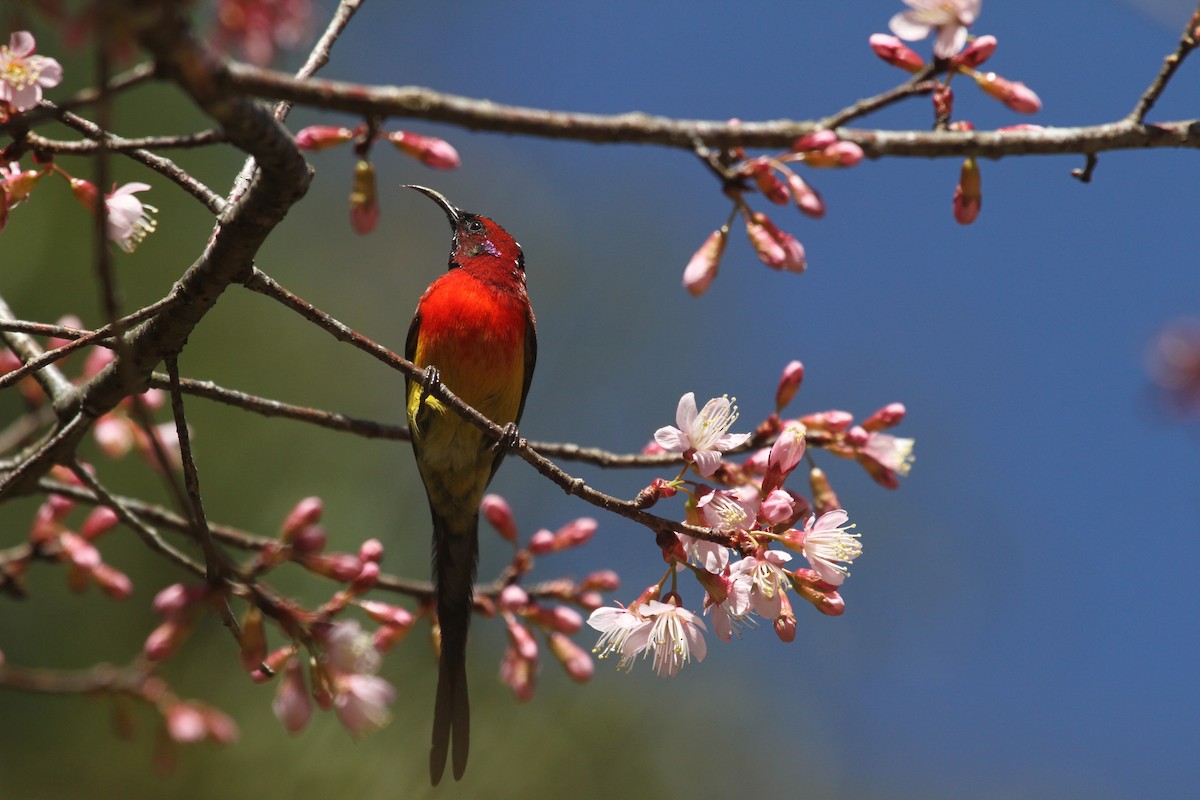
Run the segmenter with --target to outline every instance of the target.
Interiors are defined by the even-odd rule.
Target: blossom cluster
[[[753,433],[730,433],[738,418],[736,403],[726,396],[711,399],[700,409],[692,392],[679,399],[675,425],[660,427],[647,451],[680,453],[685,466],[673,480],[658,479],[641,494],[644,506],[683,493],[688,532],[661,533],[658,542],[668,567],[663,577],[628,605],[595,609],[587,622],[601,634],[594,650],[601,658],[617,655],[621,667],[629,668],[639,656],[650,659],[657,675],[672,676],[691,660],[701,661],[706,653],[707,616],[718,639],[731,642],[734,632],[757,619],[768,621],[781,641],[793,641],[797,622],[789,591],[829,616],[841,615],[846,607],[839,591],[850,574],[849,567],[862,553],[862,544],[823,471],[811,463],[810,445],[859,462],[876,481],[893,489],[912,464],[912,441],[883,432],[901,422],[906,412],[899,402],[885,406],[857,425],[847,411],[831,410],[783,420],[779,415],[796,394],[805,370],[799,361],[784,368],[776,392],[776,409]],[[686,607],[679,588],[679,575],[690,574],[704,593],[700,614]],[[811,500],[784,484],[807,462]],[[728,454],[751,450],[742,463],[732,463]],[[806,566],[793,566],[793,554],[801,555]],[[703,480],[686,478],[691,469]]]
[[[89,212],[98,213],[102,202],[106,215],[106,236],[126,252],[132,252],[156,227],[156,208],[141,201],[135,194],[151,189],[147,183],[137,182],[116,186],[101,200],[98,189],[90,182],[70,175],[48,156],[33,154],[34,168],[25,168],[9,151],[19,152],[20,148],[16,143],[0,153],[0,232],[7,226],[11,210],[25,203],[39,182],[48,175],[59,175],[67,180],[75,197]],[[34,108],[41,102],[43,89],[50,88],[61,82],[63,71],[56,59],[35,54],[36,41],[28,31],[19,31],[11,35],[9,45],[0,47],[0,121]]]

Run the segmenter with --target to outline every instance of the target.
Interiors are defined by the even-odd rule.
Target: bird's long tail
[[[430,758],[431,781],[436,786],[442,777],[451,745],[453,750],[452,771],[456,781],[464,774],[469,752],[470,719],[465,657],[468,631],[471,616],[478,547],[478,514],[451,521],[434,510],[432,514],[434,533],[433,550],[437,611],[441,634],[441,646]]]

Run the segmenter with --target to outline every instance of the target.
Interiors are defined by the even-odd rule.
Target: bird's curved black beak
[[[462,213],[445,198],[442,194],[425,186],[411,185],[402,185],[401,188],[408,188],[413,189],[427,196],[441,207],[446,214],[452,229],[456,229],[462,215]]]

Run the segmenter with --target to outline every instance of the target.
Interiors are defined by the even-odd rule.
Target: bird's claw
[[[437,368],[432,365],[425,367],[424,374],[420,381],[422,389],[419,399],[418,407],[418,411],[423,410],[426,400],[430,395],[432,388],[441,384],[440,374]]]
[[[515,423],[510,422],[505,424],[501,435],[493,446],[496,450],[504,452],[518,448],[520,445],[519,431]]]

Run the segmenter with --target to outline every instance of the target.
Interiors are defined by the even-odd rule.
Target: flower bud
[[[784,367],[778,385],[775,399],[777,413],[785,407],[792,401],[804,377],[804,367],[801,361],[793,360]]]
[[[294,538],[305,528],[318,522],[323,512],[323,502],[319,497],[313,496],[302,499],[294,506],[285,519],[281,528],[280,537],[284,542],[289,542]]]
[[[345,127],[321,125],[307,126],[295,134],[296,145],[301,149],[313,151],[324,150],[342,144],[352,139],[355,135],[354,131]]]
[[[83,207],[90,212],[95,213],[98,207],[99,201],[99,193],[95,185],[89,181],[73,177],[69,181],[71,190],[74,196]]]
[[[565,635],[553,630],[548,636],[548,645],[552,653],[562,666],[571,680],[577,683],[586,683],[592,678],[594,671],[594,663],[589,653],[581,648]]]
[[[509,648],[506,653],[501,665],[500,676],[502,681],[509,685],[517,699],[522,702],[527,702],[532,699],[535,690],[536,662],[521,657],[513,648]]]
[[[518,535],[511,509],[506,500],[498,494],[487,494],[482,500],[480,509],[486,519],[500,535],[504,540],[515,544],[518,539]]]
[[[951,59],[951,68],[960,66],[970,69],[976,69],[986,61],[994,52],[998,43],[996,37],[991,35],[983,35],[976,38]]]
[[[498,598],[498,603],[501,610],[517,613],[521,612],[529,603],[529,597],[523,588],[516,584],[509,584],[502,589]]]
[[[521,658],[531,661],[536,659],[538,651],[537,643],[528,629],[514,618],[510,617],[506,620],[509,640],[512,647]]]
[[[746,218],[746,229],[751,244],[760,260],[772,269],[803,272],[806,267],[805,252],[803,246],[792,236],[778,229],[767,216],[759,212],[754,212]]]
[[[372,163],[364,159],[356,163],[350,198],[350,220],[355,231],[360,234],[368,234],[374,230],[378,222],[379,212],[376,184],[375,170]]]
[[[818,193],[797,174],[791,172],[788,176],[788,184],[796,204],[800,211],[808,216],[818,219],[824,217],[826,210],[824,202]]]
[[[833,432],[839,432],[844,430],[853,423],[853,415],[848,412],[840,410],[829,410],[806,415],[800,418],[800,422],[809,429]]]
[[[876,55],[887,63],[911,73],[915,73],[921,70],[925,65],[923,59],[914,51],[905,45],[899,38],[886,34],[878,33],[870,36],[869,41],[871,48]]]
[[[312,714],[312,705],[304,681],[302,667],[297,659],[290,659],[287,664],[283,678],[280,682],[272,706],[273,712],[290,734],[298,734],[308,723]]]
[[[1021,82],[1009,81],[993,72],[985,73],[976,73],[975,78],[980,88],[989,95],[999,100],[1011,109],[1020,113],[1032,114],[1041,110],[1042,104],[1036,93]]]
[[[79,533],[87,540],[93,540],[115,527],[119,522],[119,518],[115,510],[107,506],[100,506],[93,510],[85,520]]]
[[[531,536],[528,548],[530,552],[536,555],[547,553],[552,551],[554,546],[554,534],[545,529],[541,529]]]
[[[102,591],[114,599],[123,600],[128,598],[132,593],[133,588],[131,579],[124,573],[105,563],[100,563],[90,573],[92,578]]]
[[[953,200],[953,211],[956,221],[960,224],[965,225],[970,224],[976,220],[981,210],[981,176],[976,160],[972,157],[964,160],[960,176],[960,180],[955,190]]]
[[[779,616],[774,620],[773,627],[778,638],[785,643],[790,643],[794,641],[796,634],[796,619],[790,601],[786,592],[780,590],[781,608]]]
[[[759,511],[759,517],[769,523],[776,524],[789,520],[793,514],[793,502],[790,494],[782,489],[775,489],[769,493],[760,506]]]
[[[897,402],[889,404],[878,410],[860,424],[864,429],[872,432],[893,427],[900,423],[906,415],[906,407],[901,403]]]
[[[692,257],[685,268],[682,281],[685,289],[693,296],[699,296],[705,293],[717,275],[720,260],[728,238],[728,227],[722,227],[711,234]]]
[[[838,141],[838,136],[835,131],[828,129],[821,129],[802,136],[795,140],[791,149],[794,152],[802,152],[822,150],[834,143]]]
[[[381,561],[383,556],[384,550],[383,544],[377,539],[372,538],[365,541],[360,546],[358,557],[362,562],[373,562],[377,563]]]
[[[839,499],[833,490],[824,471],[817,467],[813,467],[810,471],[809,480],[813,498],[814,510],[819,515],[841,507]]]
[[[428,166],[437,169],[452,169],[458,167],[461,163],[459,155],[453,146],[441,139],[434,137],[428,137],[405,131],[396,131],[387,134],[387,138],[402,152],[421,161]]]
[[[779,205],[785,205],[790,201],[788,187],[779,179],[770,163],[764,157],[748,162],[749,176],[755,183],[758,189],[769,202]]]
[[[243,616],[239,641],[239,657],[241,665],[246,672],[252,672],[260,668],[266,655],[267,643],[262,613],[258,607],[251,605]]]
[[[580,583],[579,588],[583,590],[613,591],[619,587],[620,581],[619,577],[615,571],[611,570],[601,570],[588,574]]]
[[[566,524],[557,531],[554,538],[554,551],[560,551],[582,545],[589,541],[597,530],[598,524],[595,519],[588,517],[581,517]]]
[[[176,702],[169,707],[165,715],[166,728],[169,736],[173,741],[181,743],[194,743],[204,740],[207,735],[207,726],[203,715],[197,706],[183,702]]]

